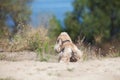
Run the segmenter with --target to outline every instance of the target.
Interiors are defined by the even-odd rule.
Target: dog
[[[81,61],[82,60],[83,52],[77,48],[77,47],[72,41],[69,35],[65,32],[61,32],[61,33],[58,37],[56,43],[54,47],[54,50],[58,53],[59,53],[58,57],[59,56],[58,60],[61,64],[61,62],[67,63],[65,62],[74,62]]]

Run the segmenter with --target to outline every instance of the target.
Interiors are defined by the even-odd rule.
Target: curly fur
[[[58,37],[54,48],[57,53],[59,53],[59,57],[58,61],[61,62],[76,62],[82,59],[82,55],[83,55],[82,51],[77,48],[77,47],[72,41],[70,37],[66,32],[62,32]]]

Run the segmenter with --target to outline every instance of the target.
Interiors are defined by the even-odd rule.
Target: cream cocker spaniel
[[[65,32],[60,32],[62,33],[58,36],[54,49],[58,54],[59,52],[59,57],[58,61],[61,62],[65,62],[63,63],[70,62],[75,62],[83,60],[82,59],[83,52],[77,48],[77,47],[72,41],[68,34]]]

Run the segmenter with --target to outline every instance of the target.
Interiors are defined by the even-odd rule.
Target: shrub
[[[6,39],[2,40],[0,40],[1,41],[0,43],[2,43],[2,49],[3,47],[5,51],[19,51],[28,50],[35,51],[39,49],[40,50],[41,48],[41,51],[38,52],[41,52],[48,53],[52,47],[51,45],[50,47],[50,40],[47,36],[48,32],[47,29],[43,28],[44,27],[33,28],[28,25],[26,25],[16,33],[11,40]]]

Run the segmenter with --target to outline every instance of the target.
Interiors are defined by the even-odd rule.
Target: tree
[[[120,23],[119,24],[120,20],[120,15],[119,17],[120,11],[120,1],[118,0],[75,0],[73,3],[74,8],[73,12],[69,13],[70,14],[66,17],[65,21],[65,25],[67,30],[74,40],[77,39],[77,36],[82,35],[86,37],[86,41],[92,42],[95,43],[100,43],[102,42],[110,39],[114,36],[116,36],[120,35],[120,25],[119,27]]]
[[[80,26],[79,28],[80,25],[78,19],[77,21],[77,16],[75,15],[72,14],[74,13],[67,13],[68,16],[67,16],[65,20],[65,24],[66,28],[65,29],[67,30],[65,30],[71,37],[74,42],[75,40],[78,36],[80,31]]]
[[[2,33],[6,32],[5,33],[9,31],[5,31],[7,27],[6,28],[7,25],[5,23],[7,19],[7,15],[8,16],[12,19],[14,23],[13,28],[14,26],[13,32],[15,33],[17,30],[17,25],[20,23],[25,23],[23,24],[28,23],[26,22],[30,19],[30,15],[31,11],[29,7],[29,2],[30,4],[31,0],[0,0],[0,32]]]
[[[50,24],[49,29],[49,33],[50,39],[51,37],[54,41],[54,38],[58,36],[63,30],[61,25],[59,21],[57,20],[55,16],[54,16],[50,19],[49,24]]]

